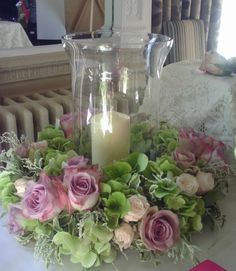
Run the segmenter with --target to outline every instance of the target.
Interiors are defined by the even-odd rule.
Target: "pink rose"
[[[30,219],[38,219],[42,222],[49,220],[53,218],[61,212],[64,208],[68,208],[68,199],[61,182],[58,178],[51,179],[43,171],[40,175],[39,181],[37,183],[33,182],[29,182],[23,200],[23,212],[26,217]]]
[[[88,159],[84,158],[84,156],[76,156],[72,158],[67,162],[67,164],[66,168],[77,168],[81,169],[82,168],[86,168],[88,165]]]
[[[131,226],[127,223],[122,223],[119,227],[114,230],[114,237],[113,239],[115,243],[119,245],[120,250],[126,249],[130,247],[134,239],[134,232]]]
[[[72,137],[73,133],[73,126],[74,124],[78,127],[76,128],[81,128],[81,126],[84,126],[86,122],[86,114],[82,114],[84,115],[80,116],[79,113],[72,114],[74,113],[67,113],[69,114],[64,114],[60,119],[60,123],[61,127],[64,132],[66,137]]]
[[[214,188],[214,179],[212,174],[211,173],[207,173],[199,171],[196,176],[196,179],[199,185],[199,187],[197,193],[199,195],[203,195],[205,194]]]
[[[157,207],[151,207],[147,212],[141,221],[140,227],[139,228],[139,232],[142,240],[147,249],[152,250],[158,252],[164,252],[173,247],[178,240],[180,235],[179,222],[178,216],[172,212],[168,210],[160,210],[159,212]]]
[[[224,155],[226,147],[225,146],[221,141],[216,140],[212,137],[205,135],[206,134],[196,132],[192,129],[181,129],[179,133],[179,139],[180,149],[183,150],[193,153],[195,155],[195,159],[204,163],[217,162],[215,161],[223,160],[224,162]]]
[[[173,156],[174,160],[176,161],[178,166],[182,169],[186,169],[196,164],[196,162],[195,155],[191,152],[187,150],[183,150],[179,148],[174,151]]]
[[[131,207],[131,210],[125,215],[124,220],[127,222],[136,222],[140,220],[144,215],[147,210],[150,206],[147,200],[144,196],[138,195],[133,195],[128,199],[130,203]]]
[[[181,128],[179,132],[179,135],[180,139],[194,140],[203,138],[206,136],[202,133],[196,132],[194,129],[190,128]]]
[[[101,176],[100,172],[97,171],[97,168],[90,166],[86,166],[88,167],[82,169],[73,167],[65,168],[65,172],[63,182],[66,187],[67,187],[68,191],[68,196],[71,204],[74,209],[79,210],[86,210],[90,209],[95,206],[99,198],[99,183]]]
[[[24,233],[24,231],[21,220],[25,218],[23,214],[23,210],[22,210],[21,206],[17,205],[11,205],[9,210],[8,217],[8,226],[10,233],[13,233],[19,235],[23,235]]]

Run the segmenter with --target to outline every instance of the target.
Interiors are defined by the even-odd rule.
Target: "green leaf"
[[[59,232],[55,234],[52,241],[58,246],[62,246],[64,250],[70,252],[72,255],[74,251],[76,251],[77,247],[79,247],[81,241],[76,237],[73,236],[67,232]]]
[[[131,177],[131,173],[127,173],[129,174],[124,174],[124,175],[116,179],[118,181],[124,184],[128,184],[128,180],[129,181]]]
[[[102,263],[100,258],[98,257],[95,263],[94,262],[94,267],[99,267],[101,264]]]
[[[174,175],[175,176],[179,176],[182,172],[182,170],[176,166],[175,162],[169,157],[165,157],[164,155],[164,157],[157,159],[157,163],[161,171],[165,172],[163,173],[168,173],[170,170]]]
[[[172,140],[168,143],[167,148],[168,152],[172,152],[176,149],[177,145],[177,141],[176,140]]]
[[[131,178],[128,185],[129,185],[130,188],[137,190],[139,186],[141,181],[140,179],[140,175],[136,173],[134,173]]]
[[[127,160],[126,161],[130,164],[134,171],[141,172],[145,170],[148,164],[148,160],[149,160],[147,156],[143,153],[140,153],[137,152],[130,154]]]
[[[104,167],[103,170],[104,178],[106,181],[109,180],[114,180],[127,174],[131,172],[132,169],[129,163],[125,162],[117,161],[110,165]]]
[[[102,194],[106,193],[110,194],[112,190],[111,191],[111,186],[110,185],[105,183],[101,183],[100,186],[100,190]]]
[[[75,250],[72,251],[72,255],[73,255],[79,258],[80,256],[80,258],[85,256],[91,249],[91,240],[90,242],[89,238],[84,237],[83,239],[79,239],[79,243],[77,240],[75,247]]]
[[[83,267],[87,268],[91,268],[95,263],[98,257],[94,252],[91,251],[85,255],[82,259],[81,263]]]
[[[117,254],[117,252],[112,248],[109,254],[107,255],[106,253],[102,253],[101,255],[101,259],[106,263],[113,263],[115,261]]]
[[[92,229],[92,233],[96,239],[94,240],[98,240],[102,243],[106,243],[109,242],[112,238],[113,237],[113,233],[106,227],[102,225],[94,225],[94,227]]]
[[[3,174],[5,172],[1,173],[2,176],[0,178],[0,191],[9,183],[11,182],[11,179],[9,175]]]
[[[147,166],[145,170],[142,173],[143,176],[151,180],[154,179],[154,176],[161,174],[161,171],[157,163],[153,161],[149,161]]]
[[[109,255],[111,250],[111,244],[109,243],[101,243],[97,242],[96,244],[95,242],[94,248],[98,254],[102,254],[103,252],[103,256],[105,254]]]
[[[110,229],[114,229],[118,227],[119,221],[119,215],[107,214],[106,213],[107,219],[107,225]]]
[[[123,187],[123,185],[119,182],[115,180],[110,180],[108,183],[111,188],[112,192],[114,192],[118,191],[118,192],[122,191]]]

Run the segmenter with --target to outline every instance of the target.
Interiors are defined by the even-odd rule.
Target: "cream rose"
[[[133,195],[128,199],[130,203],[131,206],[131,210],[125,215],[124,220],[127,222],[136,222],[142,219],[142,218],[147,210],[150,206],[145,197],[140,195]]]
[[[198,195],[202,195],[206,193],[214,188],[214,179],[211,173],[207,173],[199,171],[196,176],[197,181],[199,185],[199,187],[197,193]]]
[[[17,195],[22,198],[24,195],[27,185],[27,183],[31,180],[27,180],[23,178],[19,178],[21,179],[17,179],[14,183],[16,190],[17,190],[16,195]]]
[[[197,180],[196,177],[193,176],[189,174],[185,173],[184,173],[177,177],[176,182],[178,186],[179,186],[181,190],[190,194],[196,194],[199,188],[199,185]]]
[[[114,230],[114,237],[113,239],[115,243],[119,245],[120,250],[126,249],[130,247],[134,239],[134,232],[131,226],[127,223],[122,223],[120,227]]]

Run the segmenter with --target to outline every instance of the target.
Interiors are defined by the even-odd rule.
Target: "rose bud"
[[[114,230],[114,237],[113,239],[115,243],[119,245],[120,250],[126,249],[130,247],[134,239],[134,232],[131,226],[127,223],[122,223],[119,227]]]
[[[127,222],[136,222],[140,220],[144,215],[147,210],[150,206],[145,197],[140,195],[133,195],[128,199],[130,203],[131,207],[131,210],[125,215],[124,220]]]
[[[197,181],[199,185],[199,187],[197,193],[198,195],[202,195],[206,194],[206,193],[214,188],[214,179],[212,174],[211,173],[207,173],[199,171],[196,176]]]
[[[196,177],[193,176],[187,173],[184,173],[177,177],[176,182],[178,186],[179,186],[181,190],[190,194],[196,194],[199,188],[199,185],[197,180]]]

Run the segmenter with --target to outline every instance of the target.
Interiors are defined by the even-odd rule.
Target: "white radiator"
[[[55,124],[56,120],[60,118],[60,116],[66,113],[71,112],[72,108],[72,104],[71,91],[63,89],[64,90],[58,90],[41,93],[37,93],[29,95],[23,96],[23,95],[15,97],[9,98],[5,98],[0,106],[0,134],[3,134],[5,132],[15,132],[18,137],[22,135],[26,136],[28,140],[33,141],[37,139],[37,133],[50,124]]]

